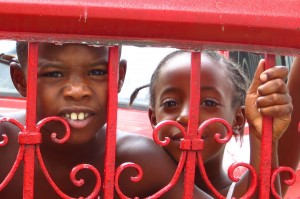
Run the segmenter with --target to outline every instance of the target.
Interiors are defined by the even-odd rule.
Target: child
[[[275,137],[273,140],[275,157],[277,153],[276,148],[276,144],[279,138],[289,124],[292,107],[291,101],[284,83],[283,82],[287,74],[287,69],[283,68],[273,68],[263,73],[263,62],[260,62],[254,79],[246,95],[247,85],[247,81],[246,77],[234,64],[217,53],[205,51],[201,59],[201,91],[199,124],[208,119],[213,118],[221,118],[226,120],[232,127],[235,136],[242,136],[246,118],[247,118],[254,142],[251,147],[257,148],[261,147],[257,141],[261,135],[261,123],[262,115],[271,116],[275,117],[273,127],[279,127],[274,129]],[[187,128],[188,121],[190,89],[189,87],[190,77],[190,52],[177,51],[165,57],[160,63],[152,76],[150,86],[150,100],[149,117],[153,128],[160,122],[166,120],[172,120],[177,122]],[[220,133],[223,137],[226,133],[225,128],[219,124],[210,124],[202,134],[202,138],[205,142],[202,154],[207,175],[213,185],[221,194],[230,198],[227,194],[232,182],[224,171],[222,165],[225,145],[217,143],[214,138],[215,133]],[[161,141],[166,137],[170,137],[170,143],[164,147],[175,162],[178,162],[181,154],[179,147],[181,136],[177,129],[168,126],[163,128],[159,134]],[[236,184],[233,196],[237,198],[242,196],[248,188],[248,180],[245,174],[242,179]],[[201,189],[212,196],[216,197],[206,185],[197,168],[195,179],[195,184]],[[251,157],[253,165],[258,171],[259,150],[253,150]],[[246,98],[246,108],[243,106]]]
[[[300,80],[299,76],[300,72],[300,57],[296,57],[293,63],[290,71],[288,80],[287,85],[290,94],[292,98],[294,109],[293,114],[292,112],[291,122],[288,128],[282,137],[279,141],[278,151],[279,159],[279,165],[282,165],[290,167],[295,170],[296,170],[300,160],[300,136],[298,124],[299,124],[300,118],[299,110],[300,110],[299,104],[300,100],[300,94],[299,90]],[[282,194],[284,196],[288,188],[288,186],[281,182]],[[282,173],[280,177],[282,181],[283,180],[289,179],[288,173]]]
[[[74,166],[84,163],[93,165],[100,173],[103,182],[104,159],[107,113],[107,94],[108,86],[107,79],[108,51],[107,47],[95,47],[78,44],[68,44],[58,45],[47,43],[40,43],[38,59],[37,104],[37,120],[39,121],[45,117],[56,116],[63,118],[67,121],[71,129],[70,139],[64,144],[53,143],[50,138],[50,133],[55,132],[60,136],[64,135],[65,128],[59,122],[50,122],[41,129],[42,137],[42,144],[40,144],[43,159],[51,177],[56,184],[63,192],[71,197],[89,196],[95,185],[95,178],[89,171],[83,170],[76,177],[85,179],[85,184],[81,187],[76,187],[69,178],[70,173]],[[136,183],[130,181],[130,176],[135,176],[137,171],[129,170],[124,172],[120,179],[119,184],[124,194],[130,197],[145,197],[155,193],[169,183],[175,172],[176,166],[167,154],[150,139],[124,132],[117,132],[116,166],[126,162],[134,162],[143,168],[143,175],[142,180]],[[5,178],[12,166],[19,148],[18,139],[19,129],[8,123],[0,123],[0,135],[6,134],[10,141],[4,146],[0,147],[1,168],[0,177],[0,183]],[[16,63],[11,63],[11,75],[14,85],[22,96],[26,96],[27,70],[27,43],[18,42],[17,49],[20,65]],[[35,198],[60,198],[46,180],[37,160],[35,160]],[[0,193],[0,198],[22,198],[23,176],[22,164],[11,181]],[[182,177],[179,181],[168,193],[164,194],[162,198],[181,198],[183,190]],[[126,70],[126,62],[122,60],[119,67],[119,90],[121,89]],[[25,124],[26,112],[9,115],[22,123]],[[211,198],[196,187],[195,192],[195,198]],[[102,188],[99,194],[102,199]],[[118,198],[117,193],[114,198]],[[156,164],[152,163],[154,159]]]

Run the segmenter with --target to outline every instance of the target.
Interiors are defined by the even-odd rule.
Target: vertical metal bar
[[[27,89],[26,122],[26,133],[29,134],[36,132],[36,102],[37,90],[36,92],[37,84],[37,77],[38,55],[38,43],[34,43],[30,42],[28,45],[28,55],[27,72],[28,76],[27,83]],[[23,198],[28,199],[33,198],[34,192],[34,166],[35,144],[29,144],[25,146],[24,161],[24,168],[23,191]]]
[[[263,117],[262,126],[262,136],[261,149],[260,170],[260,187],[259,194],[260,198],[269,198],[270,194],[271,171],[272,157],[272,117]],[[275,55],[267,54],[266,55],[265,70],[274,66],[275,64]]]
[[[196,139],[196,135],[198,130],[199,120],[199,112],[200,90],[200,70],[201,56],[200,52],[193,52],[192,51],[191,56],[190,89],[190,104],[189,111],[188,134],[188,138],[192,140]],[[184,199],[193,198],[194,181],[195,173],[196,155],[196,151],[188,151],[187,158],[185,173],[184,186]]]
[[[116,139],[117,121],[117,116],[118,98],[117,93],[118,95],[118,86],[119,52],[119,48],[116,46],[109,48],[109,52],[108,75],[108,112],[107,116],[108,116],[106,135],[106,149],[105,156],[104,179],[104,198],[106,199],[113,198],[114,194],[114,187],[115,165]]]

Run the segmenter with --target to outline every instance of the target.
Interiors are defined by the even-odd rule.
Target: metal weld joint
[[[203,150],[204,146],[204,141],[201,139],[192,139],[194,140],[186,139],[182,139],[180,145],[180,149],[185,150],[189,150],[196,151]]]
[[[40,144],[42,141],[41,137],[41,133],[39,132],[29,132],[31,133],[25,132],[20,132],[19,135],[18,140],[19,144],[30,144],[28,145]]]

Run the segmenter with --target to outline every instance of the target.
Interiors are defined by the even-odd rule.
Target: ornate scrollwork
[[[249,172],[249,175],[251,175],[251,182],[250,187],[249,185],[247,192],[239,199],[246,199],[251,198],[255,191],[257,184],[257,175],[255,170],[250,164],[244,163],[233,163],[228,169],[228,175],[230,179],[234,182],[237,182],[241,179],[234,176],[234,170],[238,167],[242,166],[247,168]]]
[[[49,117],[45,118],[39,122],[37,124],[37,131],[40,132],[41,128],[47,123],[53,121],[61,121],[64,126],[66,130],[65,133],[64,137],[60,139],[57,138],[57,133],[55,132],[54,131],[51,135],[51,139],[53,142],[61,144],[66,142],[69,139],[70,135],[70,128],[68,124],[65,119],[64,119],[60,117],[52,116],[53,117]]]
[[[21,161],[22,161],[24,153],[24,146],[21,146],[19,150],[15,161],[11,169],[8,173],[3,181],[0,185],[0,191],[10,182],[19,166]],[[16,120],[11,118],[3,117],[4,118],[0,118],[0,123],[4,122],[8,122],[16,126],[20,129],[21,133],[25,132],[25,128],[21,123]],[[0,147],[5,146],[8,142],[8,138],[6,134],[4,134],[2,135],[3,141],[0,142]]]
[[[251,165],[244,163],[234,163],[229,167],[228,171],[228,175],[230,179],[234,182],[238,182],[239,180],[240,179],[234,176],[234,171],[237,167],[241,166],[245,167],[249,170],[251,177],[252,180],[250,186],[245,194],[241,197],[242,199],[246,198],[250,198],[254,193],[257,183],[257,176],[255,170]],[[198,137],[201,137],[202,133],[207,126],[213,123],[217,122],[222,124],[226,127],[227,133],[224,138],[220,138],[220,134],[216,133],[214,137],[217,142],[221,144],[227,143],[231,138],[233,133],[230,124],[225,120],[218,118],[212,118],[207,120],[201,124],[198,130],[199,134]],[[206,184],[210,189],[218,198],[225,199],[225,197],[221,194],[218,191],[211,183],[206,173],[203,161],[202,154],[199,152],[197,152],[199,170]]]
[[[0,118],[0,122],[8,122],[13,124],[20,129],[19,138],[20,148],[15,161],[11,169],[4,180],[0,185],[0,191],[10,182],[14,175],[20,163],[23,159],[25,149],[24,145],[27,144],[36,145],[36,154],[42,170],[47,179],[50,184],[60,197],[65,198],[72,198],[63,193],[52,180],[47,170],[43,161],[39,146],[41,139],[41,128],[47,123],[51,121],[57,121],[62,122],[65,127],[66,131],[64,137],[60,139],[57,138],[57,135],[54,131],[51,135],[51,139],[53,142],[61,144],[66,142],[70,136],[70,128],[67,122],[63,118],[52,116],[54,117],[49,117],[42,120],[37,124],[35,132],[27,132],[25,127],[15,119],[5,118]],[[86,198],[96,198],[101,188],[101,178],[100,174],[96,168],[91,165],[85,164],[80,164],[73,168],[70,174],[71,181],[77,186],[81,186],[85,183],[83,179],[76,179],[76,175],[79,171],[83,169],[87,169],[91,171],[95,175],[96,179],[96,184],[91,194]],[[8,138],[6,134],[1,135],[3,139],[0,143],[0,147],[5,146],[8,142]]]
[[[90,195],[85,198],[95,198],[96,198],[98,193],[99,193],[101,186],[101,177],[99,172],[94,166],[87,164],[82,164],[75,166],[72,170],[70,174],[70,178],[73,184],[77,186],[81,186],[86,182],[82,179],[76,179],[76,175],[79,171],[83,169],[87,169],[93,172],[96,178],[96,183],[95,187]],[[69,196],[62,192],[54,182],[50,176],[47,170],[41,155],[40,148],[38,147],[37,146],[36,151],[38,160],[40,164],[42,170],[45,176],[49,183],[59,196],[63,198],[71,198],[69,199],[73,198]],[[80,198],[84,198],[85,197],[78,197]]]
[[[211,118],[203,122],[200,126],[198,130],[198,138],[201,138],[202,133],[203,133],[205,128],[209,125],[213,123],[220,123],[226,127],[227,133],[224,138],[219,138],[221,137],[220,133],[217,132],[214,137],[217,142],[221,144],[227,143],[231,138],[233,133],[230,125],[226,120],[218,118]]]
[[[277,168],[273,171],[271,178],[271,188],[272,194],[273,194],[275,198],[280,199],[283,197],[280,197],[275,188],[275,181],[277,176],[282,172],[288,172],[289,174],[289,179],[286,179],[282,181],[287,185],[290,186],[294,184],[296,180],[296,175],[293,169],[289,167],[286,167],[282,166]]]
[[[98,193],[99,193],[101,186],[101,177],[99,172],[94,166],[87,164],[82,164],[75,166],[72,170],[70,174],[70,178],[73,184],[77,186],[81,186],[85,183],[83,179],[79,179],[79,180],[76,179],[76,175],[80,170],[85,169],[91,170],[94,174],[96,178],[96,184],[94,189],[90,195],[86,197],[89,198],[96,198]],[[57,121],[61,122],[64,126],[66,131],[64,137],[60,139],[57,138],[57,133],[55,132],[54,131],[51,135],[51,140],[56,143],[62,144],[66,142],[69,139],[70,135],[70,128],[68,124],[65,119],[58,117],[52,116],[54,117],[49,117],[45,118],[38,123],[37,126],[37,131],[41,133],[41,128],[47,123],[53,121]],[[61,191],[54,182],[50,176],[47,170],[42,157],[39,146],[36,147],[36,152],[39,163],[44,174],[46,178],[50,184],[59,196],[63,198],[72,198]],[[79,197],[82,198],[84,197]]]
[[[183,150],[181,154],[177,169],[176,170],[174,175],[170,182],[164,187],[153,195],[147,197],[147,199],[155,199],[160,197],[171,189],[176,183],[184,167],[186,160],[187,155],[187,151]],[[131,181],[136,182],[137,182],[141,179],[143,175],[142,168],[138,165],[134,163],[124,163],[118,167],[116,172],[115,181],[115,185],[118,195],[123,199],[129,199],[129,197],[125,196],[122,192],[120,188],[118,183],[120,174],[126,169],[130,167],[136,169],[138,173],[136,177],[131,177]],[[185,128],[180,124],[177,122],[169,120],[168,120],[158,123],[153,132],[153,138],[156,143],[162,146],[164,146],[168,145],[170,141],[170,137],[165,137],[165,140],[160,140],[158,135],[161,128],[165,126],[170,125],[174,126],[180,130],[183,135],[184,138],[188,137],[187,136]],[[139,199],[139,197],[134,197],[134,199]]]
[[[162,127],[169,125],[171,125],[177,127],[183,135],[184,138],[186,138],[186,131],[184,127],[180,124],[177,122],[170,120],[166,120],[157,124],[153,131],[153,140],[158,144],[162,146],[165,146],[169,144],[170,140],[170,138],[169,137],[165,137],[165,140],[160,140],[158,135]]]

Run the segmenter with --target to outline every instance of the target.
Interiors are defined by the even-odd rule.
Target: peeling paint
[[[88,14],[88,10],[87,7],[84,7],[84,21],[86,24]]]

